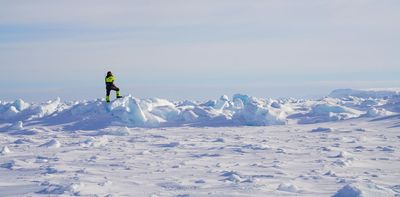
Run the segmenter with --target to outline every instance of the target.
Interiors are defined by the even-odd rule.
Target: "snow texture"
[[[400,160],[400,104],[399,93],[394,90],[335,90],[327,97],[315,100],[257,98],[241,94],[234,95],[232,99],[224,95],[218,99],[204,102],[192,101],[170,101],[158,98],[140,99],[129,96],[107,103],[101,99],[89,101],[64,102],[59,99],[43,103],[29,103],[20,99],[12,102],[0,101],[0,196],[231,196],[235,197],[250,196],[333,196],[338,197],[367,196],[400,196],[399,172]]]

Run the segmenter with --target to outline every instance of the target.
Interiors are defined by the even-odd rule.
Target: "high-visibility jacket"
[[[115,77],[111,75],[111,76],[106,77],[105,80],[106,83],[113,83],[114,82],[116,78]]]
[[[108,75],[105,79],[105,82],[107,87],[112,86],[114,86],[114,82],[116,78],[114,76],[110,75],[109,77]]]

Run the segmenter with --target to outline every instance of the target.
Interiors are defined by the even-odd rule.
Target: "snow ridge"
[[[10,129],[22,130],[24,122],[34,121],[49,124],[65,124],[72,129],[84,129],[105,128],[112,125],[135,127],[159,127],[188,125],[193,126],[236,126],[240,125],[253,126],[283,125],[292,120],[300,124],[310,124],[366,117],[373,118],[394,115],[400,112],[399,91],[380,90],[376,91],[370,90],[366,91],[362,90],[340,89],[332,92],[328,97],[317,100],[285,99],[269,99],[257,98],[241,94],[235,94],[231,100],[225,95],[216,100],[201,102],[188,101],[180,102],[174,102],[159,98],[139,99],[130,95],[107,104],[102,98],[93,101],[61,102],[60,98],[40,104],[28,103],[20,99],[13,102],[0,102],[0,122],[13,124]]]

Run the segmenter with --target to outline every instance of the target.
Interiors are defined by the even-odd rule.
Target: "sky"
[[[0,100],[13,100],[20,98],[30,101],[44,101],[58,97],[64,100],[75,100],[103,98],[105,93],[104,76],[107,71],[112,71],[117,78],[116,85],[122,89],[122,94],[143,98],[156,97],[178,100],[189,99],[196,100],[215,99],[224,94],[230,96],[236,93],[244,93],[259,97],[317,97],[325,95],[335,88],[373,88],[400,87],[400,1],[396,0],[254,0],[250,1],[244,0],[95,0],[0,0],[0,70],[2,74],[0,81]]]

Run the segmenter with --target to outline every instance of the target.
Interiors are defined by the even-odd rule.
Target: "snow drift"
[[[206,102],[184,101],[179,103],[157,98],[141,99],[129,96],[107,103],[103,99],[99,99],[90,101],[62,102],[60,98],[40,104],[28,103],[20,99],[12,102],[0,101],[0,122],[10,123],[10,130],[22,130],[25,122],[34,121],[49,125],[63,124],[66,129],[85,129],[104,128],[110,125],[114,125],[134,127],[157,127],[186,125],[191,126],[236,126],[240,125],[255,126],[280,125],[287,124],[290,119],[300,124],[308,124],[342,120],[365,117],[379,117],[397,114],[400,110],[399,92],[382,90],[376,91],[367,91],[344,89],[333,91],[329,97],[318,100],[286,99],[269,99],[257,98],[241,94],[234,95],[232,99],[225,95],[216,100],[211,100]]]

